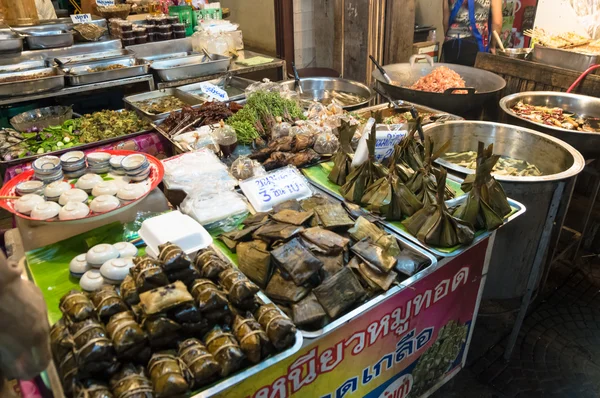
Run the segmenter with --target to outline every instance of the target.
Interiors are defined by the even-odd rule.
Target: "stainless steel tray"
[[[189,57],[187,56],[199,55],[191,51],[186,51],[184,52],[179,52],[165,53],[145,56],[137,59],[139,59],[149,63],[156,61],[166,60],[171,59]]]
[[[76,86],[101,82],[148,74],[148,65],[139,63],[133,56],[129,57],[115,58],[101,61],[79,64],[72,67],[67,67],[64,69],[66,74],[66,80],[69,85]],[[89,69],[102,66],[117,65],[115,64],[126,65],[126,68],[97,72],[89,72]]]
[[[7,32],[3,30],[0,34],[0,54],[12,54],[21,53],[23,49],[23,38],[15,33],[10,31]]]
[[[183,39],[178,39],[141,44],[125,47],[130,51],[134,52],[137,58],[148,57],[158,54],[165,54],[189,52],[193,52],[192,40],[191,36]]]
[[[245,98],[245,89],[255,81],[239,77],[225,77],[223,78],[210,80],[210,81],[177,87],[177,90],[187,93],[201,99],[207,100],[207,97],[202,93],[201,87],[203,83],[211,83],[223,89],[227,92],[230,101],[237,101]]]
[[[65,78],[63,73],[58,68],[52,67],[35,69],[26,71],[7,73],[0,75],[0,81],[3,77],[12,76],[30,76],[42,73],[48,73],[50,76],[30,80],[26,80],[2,83],[0,82],[0,97],[8,97],[28,95],[49,91],[62,89],[65,84]]]
[[[582,72],[586,70],[591,66],[597,63],[600,57],[597,55],[585,54],[561,49],[557,49],[538,45],[533,46],[532,61],[548,65]]]
[[[231,58],[216,54],[211,54],[213,61],[209,60],[205,55],[193,56],[183,58],[179,58],[163,61],[157,61],[152,63],[151,68],[157,75],[161,81],[168,82],[196,78],[198,77],[220,73],[227,71]]]
[[[165,118],[172,112],[177,112],[181,110],[181,108],[158,114],[153,114],[145,111],[138,107],[136,103],[143,101],[161,98],[161,97],[172,96],[176,97],[190,106],[199,105],[205,102],[205,100],[196,97],[187,93],[179,91],[173,88],[168,88],[170,89],[158,90],[126,97],[124,99],[125,104],[136,111],[140,115],[151,120],[160,120]]]
[[[255,365],[242,370],[231,375],[226,378],[211,385],[205,387],[201,390],[192,392],[190,398],[208,398],[223,392],[237,384],[243,380],[248,378],[291,356],[300,350],[303,344],[303,336],[299,329],[296,333],[296,340],[293,346]],[[272,304],[271,300],[260,291],[257,295],[264,304]],[[213,245],[212,247],[216,253],[221,255],[224,260],[231,262],[231,260],[225,256]],[[282,311],[281,313],[287,317]]]
[[[41,58],[40,59],[24,61],[19,63],[7,64],[0,65],[0,73],[8,73],[24,71],[35,69],[43,68],[47,67],[47,61]]]
[[[73,32],[62,30],[57,30],[54,27],[53,30],[45,29],[33,29],[33,28],[22,32],[26,34],[25,38],[28,48],[32,50],[69,47],[74,44]]]
[[[97,62],[98,61],[114,58],[124,57],[130,55],[129,51],[124,49],[120,49],[118,50],[114,50],[102,52],[85,54],[69,56],[64,56],[54,57],[64,64],[69,65],[67,66],[83,63]],[[47,59],[53,62],[54,58]]]

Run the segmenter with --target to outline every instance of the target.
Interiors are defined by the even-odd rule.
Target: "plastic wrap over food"
[[[217,125],[203,126],[193,131],[181,134],[172,139],[179,144],[185,151],[193,151],[204,148],[208,149],[215,153],[219,151],[219,147],[212,133],[213,129],[219,126],[217,123]]]
[[[245,180],[249,178],[266,174],[264,167],[257,161],[249,158],[245,156],[241,156],[232,163],[230,170],[231,175],[235,178],[239,180]]]
[[[233,191],[223,191],[213,194],[206,194],[197,191],[189,194],[182,202],[180,208],[181,212],[190,216],[207,228],[211,230],[217,228],[224,230],[230,229],[236,226],[242,218],[246,216],[248,212],[248,206],[245,197]]]
[[[168,189],[179,189],[184,191],[189,194],[194,191],[202,191],[206,193],[213,193],[225,190],[232,190],[237,184],[237,180],[230,175],[226,165],[222,163],[218,157],[210,149],[202,149],[197,151],[186,153],[180,156],[169,159],[163,162],[165,171],[163,180]]]
[[[256,82],[251,84],[246,87],[245,92],[246,98],[252,93],[257,91],[274,92],[282,92],[282,87],[280,84],[272,82],[266,78],[261,81]]]

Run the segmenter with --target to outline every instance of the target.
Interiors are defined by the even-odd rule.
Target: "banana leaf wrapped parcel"
[[[96,309],[98,315],[102,321],[106,322],[114,315],[120,312],[127,311],[128,308],[121,298],[113,285],[105,285],[96,291],[90,293],[90,298]]]
[[[296,328],[292,321],[288,317],[284,315],[272,304],[267,304],[259,307],[255,314],[257,320],[261,326],[266,332],[269,339],[275,348],[280,351],[290,347],[295,343],[296,337]]]
[[[402,220],[405,216],[410,216],[424,206],[416,195],[403,183],[395,168],[392,168],[388,176],[380,178],[371,184],[367,189],[361,200],[367,210],[379,215],[390,221],[397,221]]]
[[[72,335],[76,351],[77,363],[79,370],[82,374],[111,374],[118,368],[119,364],[115,355],[115,351],[112,342],[109,338],[105,328],[99,321],[93,318],[90,318],[83,321],[74,323],[69,326],[69,330]]]
[[[437,181],[435,173],[438,170],[433,166],[433,162],[438,158],[440,154],[444,153],[450,144],[450,141],[446,142],[437,152],[433,153],[434,143],[428,135],[425,139],[425,154],[423,166],[415,172],[406,185],[424,205],[426,207],[429,205],[436,203]],[[444,179],[443,184],[445,191],[445,199],[449,199],[453,196],[453,192],[448,188],[446,188],[446,183]]]
[[[157,398],[179,396],[187,392],[189,388],[189,381],[191,376],[187,367],[183,361],[172,352],[166,351],[153,354],[147,366],[155,393]]]
[[[94,305],[82,291],[72,290],[62,296],[59,302],[59,307],[64,316],[71,322],[79,322],[92,317],[96,316]]]
[[[344,120],[342,120],[339,129],[339,137],[340,147],[333,159],[334,166],[328,176],[329,181],[341,186],[345,184],[348,175],[351,171],[351,167],[353,150],[351,144],[352,137],[353,137],[357,127],[357,125],[352,125]]]
[[[446,170],[442,168],[438,173],[437,180],[437,203],[424,206],[412,216],[402,222],[409,232],[418,238],[421,242],[431,246],[444,247],[452,247],[458,245],[470,244],[474,238],[474,228],[472,224],[461,220],[450,214],[444,201],[446,174]]]
[[[485,149],[483,142],[479,142],[478,148],[476,174],[467,176],[463,185],[468,192],[466,200],[454,211],[454,216],[460,219],[468,222],[474,225],[476,229],[485,229],[490,231],[502,226],[504,217],[508,215],[512,210],[502,186],[495,179],[491,174],[494,166],[500,157],[500,155],[493,155],[493,144],[491,144]]]
[[[96,380],[91,379],[87,379],[76,383],[74,391],[74,398],[114,398],[112,393],[107,384]]]
[[[174,271],[188,267],[192,263],[188,256],[184,253],[180,247],[170,242],[166,242],[166,243],[158,246],[159,252],[159,259],[161,263],[163,269],[167,274]]]
[[[147,347],[148,341],[147,334],[135,320],[133,314],[129,311],[124,311],[116,314],[112,316],[106,326],[107,332],[113,343],[117,356],[133,360]]]
[[[135,282],[131,274],[128,274],[122,282],[120,286],[120,292],[121,296],[127,305],[132,306],[139,303],[139,296]]]
[[[123,365],[117,373],[110,378],[110,386],[114,396],[114,398],[154,398],[155,396],[152,383],[148,378],[143,367],[134,365],[129,363]]]
[[[251,308],[254,304],[254,299],[255,295],[259,290],[258,286],[252,282],[242,273],[236,269],[232,268],[228,268],[219,275],[219,279],[221,284],[228,293],[229,301],[234,305],[241,308]]]
[[[135,282],[139,294],[158,287],[167,285],[169,281],[161,266],[160,262],[149,257],[146,256],[142,257],[135,257],[133,260],[135,266],[129,270]]]
[[[264,358],[270,355],[273,350],[273,346],[270,342],[266,333],[251,313],[247,312],[248,313],[236,315],[233,322],[233,332],[242,350],[250,362],[255,364],[260,362]]]
[[[178,354],[190,371],[194,379],[193,386],[198,387],[208,384],[216,379],[220,373],[220,366],[211,353],[209,353],[206,347],[197,338],[191,338],[185,340],[179,344],[179,349]]]
[[[208,249],[203,249],[198,252],[194,261],[194,263],[199,271],[202,278],[206,278],[215,281],[217,280],[220,273],[229,268],[230,268],[230,264],[225,261],[211,248],[206,248]]]
[[[203,337],[204,343],[208,350],[218,362],[221,367],[221,376],[225,377],[239,369],[243,366],[245,357],[243,352],[232,334],[228,331],[223,330],[220,326],[217,325]]]

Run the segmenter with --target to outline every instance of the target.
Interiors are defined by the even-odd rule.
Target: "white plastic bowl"
[[[121,283],[129,273],[129,269],[133,267],[134,265],[131,257],[124,258],[115,258],[107,261],[100,267],[100,272],[105,281],[109,283],[117,285]]]
[[[119,257],[134,257],[138,254],[138,250],[134,244],[127,242],[118,242],[113,245],[115,248],[119,253]]]
[[[90,208],[93,212],[98,213],[105,213],[112,210],[117,209],[120,205],[120,201],[115,196],[107,195],[100,195],[92,200],[90,204]]]
[[[58,203],[50,201],[46,201],[39,204],[34,207],[31,212],[31,218],[37,220],[47,220],[51,219],[55,217],[59,214],[61,207]]]
[[[88,271],[93,268],[87,264],[86,259],[86,253],[77,256],[72,259],[69,265],[69,270],[71,275],[76,278],[80,278]]]
[[[42,196],[34,194],[26,194],[19,198],[15,203],[15,208],[18,212],[26,215],[30,214],[34,207],[45,202],[44,198]]]
[[[87,173],[80,177],[76,182],[75,187],[83,190],[87,192],[91,191],[95,186],[103,181],[102,177],[96,174],[91,173]]]
[[[118,187],[114,182],[110,181],[102,181],[93,187],[92,192],[92,196],[109,195],[114,196],[117,192],[118,191]]]
[[[109,244],[100,244],[91,248],[86,254],[86,260],[88,264],[95,268],[99,268],[107,261],[111,259],[118,258],[119,252],[115,249],[113,245]]]
[[[103,286],[105,282],[99,270],[92,269],[84,273],[80,280],[80,287],[84,290],[89,292],[99,290]]]
[[[64,221],[68,220],[72,220],[79,219],[86,217],[90,212],[89,207],[85,204],[81,202],[68,202],[65,206],[60,209],[59,214],[59,219]]]
[[[145,194],[147,187],[142,184],[128,184],[118,190],[117,197],[122,200],[128,201],[137,199]]]
[[[81,189],[77,188],[73,188],[61,194],[59,198],[58,203],[63,206],[70,202],[78,202],[83,203],[87,202],[89,197],[87,193]]]

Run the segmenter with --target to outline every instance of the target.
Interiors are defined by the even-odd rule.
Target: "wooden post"
[[[415,13],[415,0],[388,0],[386,9],[384,51],[384,64],[402,63],[407,62],[412,54],[413,48]]]
[[[12,26],[34,24],[39,21],[35,0],[0,0],[0,6],[2,9],[6,23]]]

